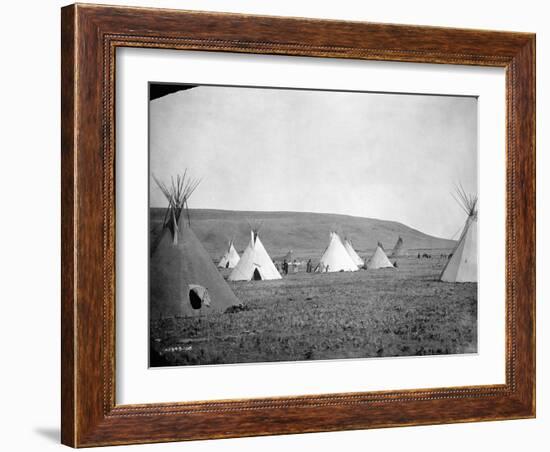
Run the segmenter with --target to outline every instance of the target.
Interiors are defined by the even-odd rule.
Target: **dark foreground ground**
[[[193,365],[356,358],[474,353],[477,351],[477,283],[447,283],[436,281],[446,260],[440,258],[424,259],[410,258],[398,258],[399,268],[345,273],[312,274],[298,273],[286,276],[283,280],[230,283],[236,295],[244,303],[244,309],[218,315],[160,320],[151,323],[151,365]]]

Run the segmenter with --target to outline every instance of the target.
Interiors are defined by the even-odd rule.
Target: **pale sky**
[[[295,211],[335,213],[397,221],[437,237],[454,238],[465,221],[465,215],[451,195],[456,183],[461,183],[468,192],[477,193],[477,99],[472,97],[461,97],[229,87],[199,86],[150,101],[150,172],[163,181],[187,168],[192,176],[203,180],[189,201],[189,207],[257,211]],[[166,200],[151,180],[151,206],[166,206]]]

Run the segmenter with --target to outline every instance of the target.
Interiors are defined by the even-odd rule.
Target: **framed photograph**
[[[535,38],[533,34],[75,4],[62,8],[62,443],[77,447],[524,418],[535,417]]]

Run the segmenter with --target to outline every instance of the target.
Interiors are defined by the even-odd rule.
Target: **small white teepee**
[[[218,264],[218,268],[227,268],[232,269],[239,263],[240,257],[233,244],[233,241],[230,241],[228,248],[225,253],[220,260]]]
[[[447,282],[478,282],[477,267],[477,196],[468,195],[460,185],[457,190],[456,200],[466,213],[467,217],[464,227],[456,247],[442,272],[440,279]]]
[[[389,260],[383,249],[382,243],[378,242],[377,248],[366,264],[366,268],[369,269],[390,268],[394,268],[393,264]]]
[[[348,253],[339,236],[336,232],[331,232],[329,244],[322,256],[320,260],[319,267],[320,272],[355,271],[359,268]]]
[[[352,259],[355,264],[360,268],[362,268],[363,267],[365,263],[363,259],[357,254],[352,245],[351,241],[347,238],[346,238],[344,242],[344,246],[346,250]]]
[[[281,276],[267,252],[260,239],[258,233],[258,228],[251,229],[251,239],[239,261],[229,276],[228,280],[233,281],[268,280],[281,279]]]

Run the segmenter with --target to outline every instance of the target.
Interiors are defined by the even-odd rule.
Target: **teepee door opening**
[[[205,287],[199,285],[193,284],[189,284],[189,300],[191,307],[195,310],[201,310],[205,306],[210,306],[210,297],[208,291]]]
[[[262,278],[258,269],[259,268],[255,268],[254,271],[253,276],[253,280],[262,280]]]
[[[191,289],[189,292],[189,300],[191,305],[193,309],[200,309],[202,305],[202,299],[195,289]]]

